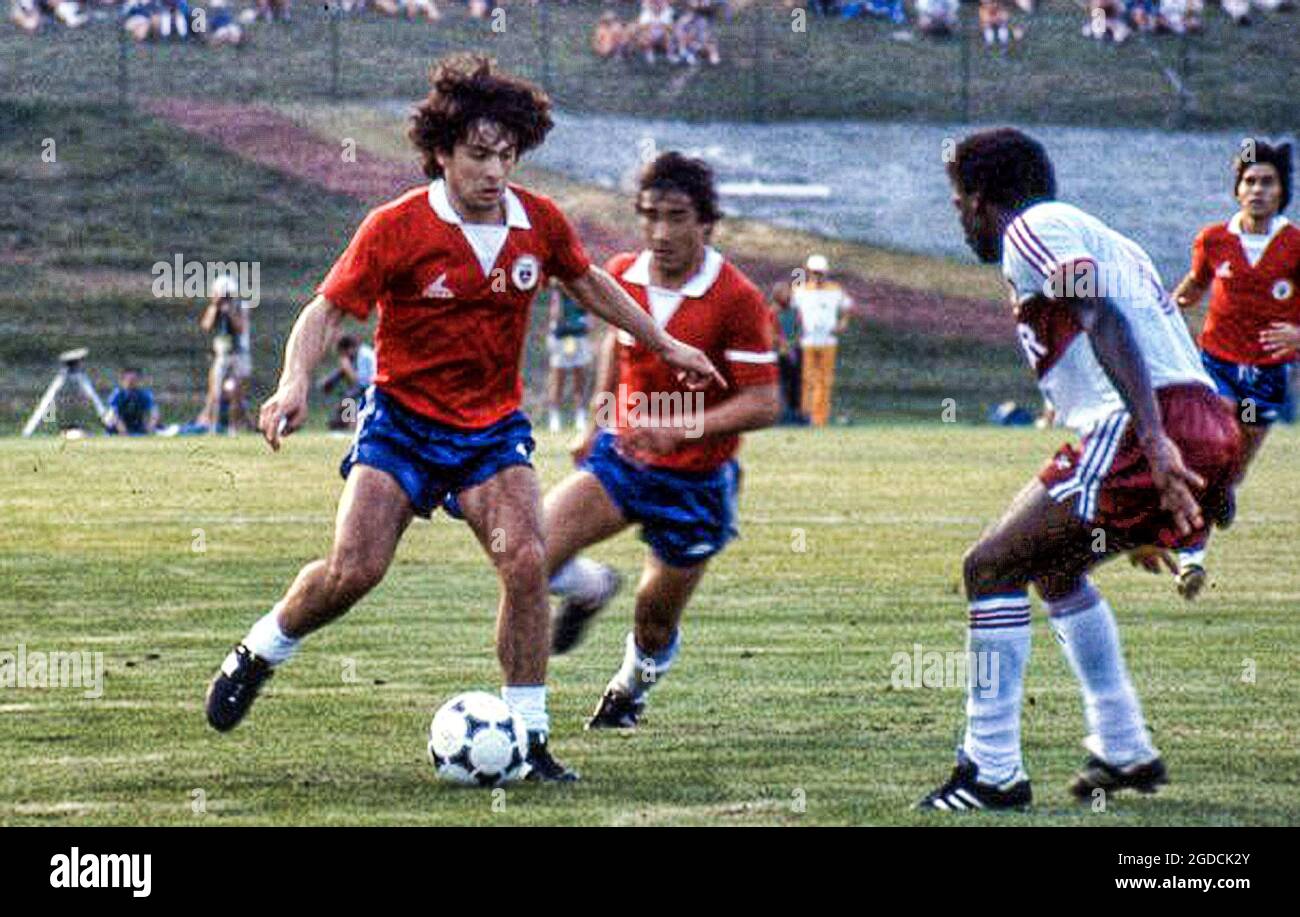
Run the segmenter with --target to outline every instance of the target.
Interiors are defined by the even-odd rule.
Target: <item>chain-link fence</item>
[[[7,24],[0,31],[0,94],[124,102],[139,97],[174,96],[240,100],[413,99],[424,93],[429,62],[450,51],[480,51],[542,84],[562,108],[694,120],[874,119],[1049,122],[1105,126],[1289,128],[1300,120],[1300,50],[1293,33],[1300,16],[1257,16],[1254,30],[1239,30],[1214,6],[1201,34],[1136,34],[1121,45],[1085,37],[1089,14],[1067,0],[1053,1],[1032,15],[1014,12],[1011,26],[1023,35],[1006,45],[985,43],[974,6],[962,5],[957,33],[943,39],[923,35],[910,24],[872,18],[849,21],[766,0],[719,12],[713,24],[721,59],[718,64],[648,63],[640,52],[605,60],[592,51],[592,31],[603,9],[630,23],[639,13],[634,0],[614,3],[505,0],[473,19],[462,5],[445,6],[438,22],[383,16],[370,9],[346,13],[335,3],[298,4],[292,22],[245,25],[245,44],[235,48],[206,47],[202,41],[154,40],[137,44],[126,34],[111,8],[99,7],[89,23],[76,31],[51,27],[29,38]]]

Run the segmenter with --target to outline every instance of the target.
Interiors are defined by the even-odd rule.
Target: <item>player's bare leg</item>
[[[546,494],[543,515],[546,562],[550,591],[561,598],[552,622],[552,653],[563,654],[578,644],[587,625],[614,597],[621,585],[621,576],[610,567],[580,556],[579,552],[624,530],[629,524],[593,473],[578,470]]]
[[[1112,788],[1163,780],[1163,765],[1150,741],[1123,659],[1112,611],[1085,575],[1090,568],[1126,547],[1075,517],[1072,503],[1053,502],[1041,481],[1033,480],[1021,491],[1000,521],[985,532],[966,555],[963,571],[970,612],[969,646],[972,672],[997,673],[985,684],[970,683],[966,704],[967,728],[952,778],[920,802],[920,807],[944,810],[1022,808],[1031,802],[1030,784],[1021,759],[1020,727],[1023,680],[1030,653],[1030,610],[1027,587],[1033,582],[1046,604],[1052,626],[1083,690],[1089,736],[1085,743],[1092,755],[1088,769],[1108,768],[1121,776]],[[1074,790],[1088,792],[1081,773]]]
[[[512,466],[501,471],[485,482],[456,495],[467,521],[498,571],[502,589],[496,632],[497,655],[506,680],[502,695],[522,715],[529,732],[530,778],[567,782],[578,778],[553,759],[546,748],[549,729],[545,685],[549,646],[549,607],[547,599],[540,491],[536,472],[528,466]]]
[[[623,663],[609,684],[594,714],[588,723],[588,728],[634,728],[644,708],[646,695],[669,671],[680,649],[680,621],[690,598],[707,568],[707,561],[687,567],[671,566],[653,554],[648,554],[636,595],[634,629],[627,637]]]
[[[356,464],[349,475],[337,510],[334,542],[328,558],[307,564],[299,573],[283,598],[262,618],[256,621],[246,637],[234,648],[209,686],[206,705],[209,723],[221,732],[231,729],[243,718],[273,668],[290,658],[306,635],[342,615],[382,580],[413,513],[406,494],[389,474],[369,466]]]

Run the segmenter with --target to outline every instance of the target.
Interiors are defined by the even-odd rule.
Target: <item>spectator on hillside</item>
[[[677,51],[673,28],[674,12],[670,0],[643,0],[641,11],[637,25],[637,43],[647,62],[651,64],[655,62],[657,53],[662,53],[671,62],[677,62]]]
[[[952,35],[958,28],[959,5],[958,0],[917,0],[917,29],[922,34],[934,37],[946,37]]]
[[[600,58],[622,57],[628,48],[630,27],[625,26],[613,11],[604,11],[597,22],[592,35],[591,43],[594,53]]]
[[[217,46],[226,45],[235,46],[242,43],[244,36],[242,26],[237,20],[228,6],[227,0],[207,0],[207,19],[205,33],[205,40],[208,45]]]
[[[681,58],[689,65],[695,65],[701,57],[711,65],[720,64],[720,55],[717,41],[713,31],[712,22],[715,10],[709,0],[689,0],[687,11],[677,22],[675,29],[675,36]]]
[[[137,42],[142,42],[148,39],[153,33],[154,15],[161,12],[155,0],[128,0],[123,5],[121,12],[121,17],[125,31]]]
[[[61,24],[69,28],[77,28],[85,24],[89,17],[79,3],[68,0],[12,0],[10,18],[22,31],[32,34],[38,31],[43,23],[48,20]]]
[[[1166,31],[1182,35],[1184,32],[1197,33],[1202,30],[1201,15],[1203,4],[1202,0],[1160,0],[1160,13],[1157,23],[1157,31]]]
[[[424,18],[428,21],[435,21],[441,19],[441,13],[433,0],[370,0],[376,10],[391,16],[405,15],[409,19]]]
[[[151,389],[142,385],[143,373],[138,367],[126,367],[121,370],[118,386],[111,393],[107,403],[108,409],[103,419],[107,432],[111,435],[146,435],[155,433],[159,420],[159,412]]]
[[[1088,0],[1088,19],[1083,28],[1083,35],[1101,41],[1109,40],[1118,44],[1124,42],[1133,32],[1127,21],[1126,11],[1121,0]]]
[[[291,0],[257,0],[257,17],[264,19],[268,22],[278,21],[286,23],[291,22]]]
[[[981,0],[979,10],[979,21],[981,33],[986,46],[998,45],[1005,48],[1014,40],[1020,40],[1023,31],[1017,26],[1012,25],[1010,19],[1010,11],[1004,0]]]

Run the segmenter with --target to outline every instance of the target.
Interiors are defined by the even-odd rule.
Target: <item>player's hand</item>
[[[715,382],[723,388],[727,388],[727,382],[704,352],[669,336],[668,342],[661,355],[664,361],[679,371],[677,377],[679,381],[692,391],[701,390]]]
[[[1300,325],[1278,322],[1273,322],[1259,333],[1260,341],[1264,349],[1270,357],[1282,357],[1300,350]]]
[[[577,434],[569,443],[570,454],[575,465],[579,465],[587,459],[594,445],[595,438],[602,429],[592,424],[586,431]]]
[[[674,451],[681,443],[684,433],[684,428],[674,427],[639,426],[629,428],[621,433],[621,439],[624,446],[630,451],[643,454],[664,455]]]
[[[1141,567],[1149,573],[1159,575],[1162,571],[1162,564],[1170,574],[1177,574],[1178,566],[1170,551],[1155,545],[1145,545],[1127,552],[1130,563],[1135,567]]]
[[[1193,492],[1206,488],[1204,479],[1186,466],[1176,443],[1163,433],[1147,443],[1145,450],[1152,472],[1153,481],[1160,494],[1162,508],[1172,514],[1179,535],[1188,535],[1204,526],[1201,508]]]
[[[264,437],[273,450],[278,451],[282,436],[287,436],[301,427],[306,420],[308,411],[307,385],[292,381],[282,382],[275,393],[261,407],[258,426]]]

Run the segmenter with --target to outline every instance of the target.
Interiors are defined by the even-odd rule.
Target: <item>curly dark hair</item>
[[[529,81],[500,72],[492,59],[472,54],[455,54],[441,59],[430,70],[431,91],[413,113],[407,136],[422,155],[423,172],[430,178],[441,178],[443,171],[436,158],[438,151],[449,155],[457,143],[465,140],[476,123],[482,120],[496,124],[513,139],[519,157],[540,145],[553,126],[550,100],[542,89]]]
[[[1252,165],[1261,164],[1272,165],[1278,173],[1281,189],[1281,196],[1278,212],[1284,211],[1290,202],[1292,183],[1292,147],[1290,143],[1284,143],[1273,145],[1257,138],[1249,138],[1233,159],[1234,175],[1233,191],[1235,200],[1244,172]]]
[[[714,224],[722,218],[712,168],[702,159],[688,157],[676,151],[669,151],[660,154],[644,166],[640,173],[639,192],[652,190],[664,192],[672,191],[686,194],[693,203],[697,217],[701,223]]]
[[[1014,210],[1022,210],[1037,202],[1056,199],[1056,183],[1053,166],[1043,146],[1037,141],[1012,127],[977,132],[965,138],[957,145],[955,156],[947,165],[948,176],[965,194],[978,193],[987,201]]]

